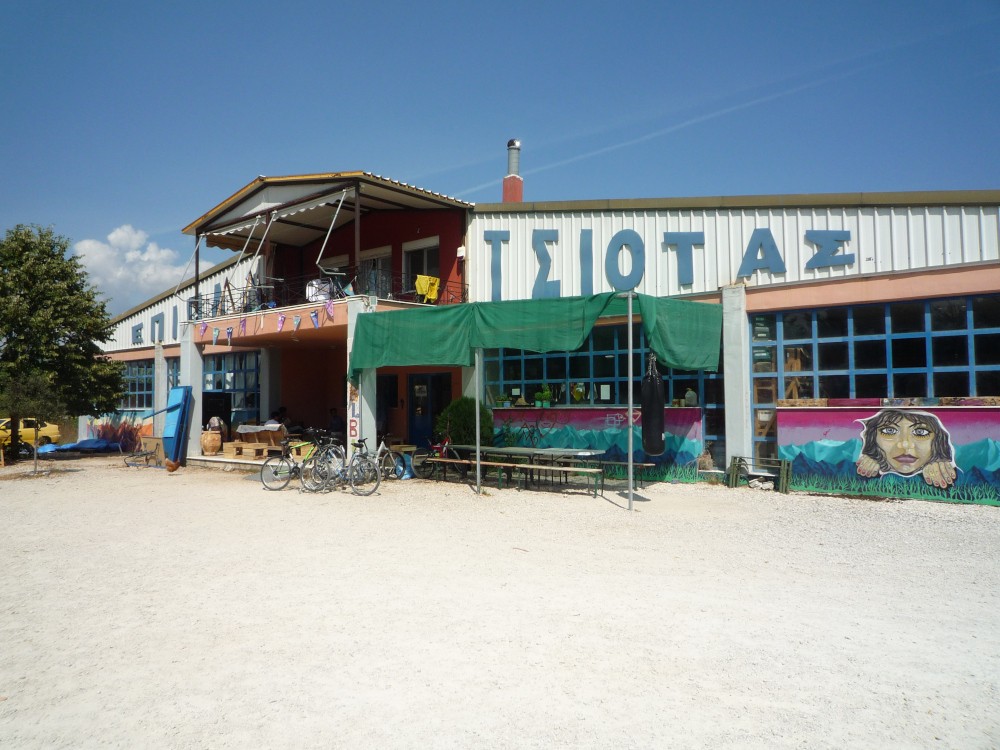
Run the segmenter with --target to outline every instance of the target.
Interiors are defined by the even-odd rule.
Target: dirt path
[[[1000,739],[1000,509],[919,502],[877,502],[700,486],[656,485],[638,491],[632,514],[621,496],[492,489],[479,498],[466,485],[418,480],[384,484],[375,497],[264,491],[254,479],[219,471],[127,469],[118,461],[95,458],[61,463],[46,478],[14,478],[20,467],[0,470],[0,747],[251,747],[440,748],[889,747],[996,748]]]

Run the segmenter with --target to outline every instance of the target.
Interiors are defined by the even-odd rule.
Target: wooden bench
[[[447,466],[465,467],[462,473],[463,477],[472,468],[476,465],[475,459],[457,459],[437,457],[429,457],[425,460],[429,463],[442,465],[445,470],[445,476],[447,476]],[[510,476],[510,471],[520,465],[512,463],[488,461],[484,460],[480,462],[480,466],[490,468],[495,468],[499,471],[508,470],[508,476]]]
[[[276,429],[259,429],[252,432],[240,432],[240,428],[237,428],[237,440],[232,443],[223,443],[223,455],[230,458],[241,457],[245,459],[260,459],[272,455],[283,455],[282,440],[292,437],[283,426]]]
[[[645,477],[645,472],[656,468],[657,464],[646,462],[633,462],[634,476],[640,487],[644,487]],[[609,461],[601,460],[597,462],[603,470],[606,466],[621,467],[624,469],[627,479],[627,473],[628,461]]]
[[[427,463],[438,464],[443,467],[445,479],[447,476],[447,470],[449,466],[465,467],[463,471],[460,468],[460,473],[463,477],[467,473],[470,465],[475,463],[465,459],[456,459],[437,457],[429,457],[425,459]]]
[[[601,497],[604,493],[604,472],[602,468],[595,467],[573,466],[550,464],[508,464],[512,471],[520,475],[522,483],[522,488],[527,488],[528,481],[536,473],[547,472],[560,475],[561,479],[568,480],[571,475],[577,475],[587,477],[589,489],[591,479],[593,483],[592,495],[597,498],[599,486]]]
[[[491,470],[496,468],[498,488],[503,488],[505,475],[508,483],[512,483],[515,473],[520,478],[522,488],[526,488],[529,480],[536,472],[550,472],[557,474],[568,481],[569,476],[574,475],[586,476],[588,483],[593,479],[593,495],[597,496],[599,486],[602,497],[604,490],[604,471],[600,468],[594,467],[570,466],[551,464],[533,464],[482,460],[480,466]],[[477,463],[471,459],[457,459],[430,457],[426,461],[445,466],[460,466],[465,468],[465,473],[474,468]]]
[[[261,459],[265,457],[268,451],[271,446],[267,443],[232,442],[223,444],[223,453],[225,457],[233,458],[240,457],[247,459]]]
[[[741,480],[764,479],[774,482],[774,487],[778,492],[786,494],[790,493],[791,471],[791,462],[784,459],[756,458],[733,456],[726,474],[726,483],[728,487],[738,487]]]
[[[586,477],[588,482],[593,481],[593,496],[597,496],[599,486],[602,497],[604,492],[604,473],[602,468],[574,465],[567,465],[563,463],[523,463],[499,461],[483,461],[479,462],[481,466],[497,469],[497,477],[498,487],[502,488],[505,475],[509,485],[513,482],[515,474],[521,479],[521,488],[526,488],[529,481],[537,474],[545,472],[559,476],[561,481],[567,481],[571,475],[578,475]],[[475,466],[475,461],[469,461],[470,465]],[[568,459],[557,459],[564,463]]]

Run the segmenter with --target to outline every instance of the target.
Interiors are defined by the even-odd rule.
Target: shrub
[[[443,435],[450,435],[453,443],[460,444],[475,444],[476,440],[475,409],[475,399],[468,397],[461,397],[453,402],[441,412],[437,419],[435,426],[437,432]],[[483,445],[492,445],[493,439],[493,418],[491,410],[480,403],[480,421],[481,439]]]

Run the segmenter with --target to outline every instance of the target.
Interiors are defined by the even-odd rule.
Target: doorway
[[[452,401],[451,377],[450,373],[429,373],[408,375],[408,417],[409,429],[408,442],[419,447],[426,447],[434,434],[434,425],[438,416]]]
[[[205,391],[202,395],[201,425],[206,426],[212,417],[220,417],[226,425],[226,432],[235,429],[232,419],[232,393],[220,391]]]

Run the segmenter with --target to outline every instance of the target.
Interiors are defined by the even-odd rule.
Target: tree
[[[37,454],[39,422],[55,422],[65,417],[65,409],[61,403],[57,391],[53,386],[51,374],[31,370],[20,374],[0,391],[0,414],[8,414],[16,412],[33,415],[35,420],[34,436],[27,436],[36,448],[32,453],[34,460],[34,470],[37,474],[38,462]],[[20,436],[20,425],[16,418],[11,426],[11,442],[8,447],[13,460],[21,457],[18,447],[18,440],[24,440]]]
[[[98,345],[111,339],[112,329],[105,303],[98,290],[90,285],[87,274],[78,259],[68,254],[69,240],[55,234],[51,228],[19,225],[7,231],[0,244],[0,401],[9,408],[7,414],[13,421],[12,441],[18,440],[19,419],[26,417],[45,417],[31,412],[46,404],[45,412],[74,416],[108,413],[116,408],[124,392],[122,365],[107,358]]]

